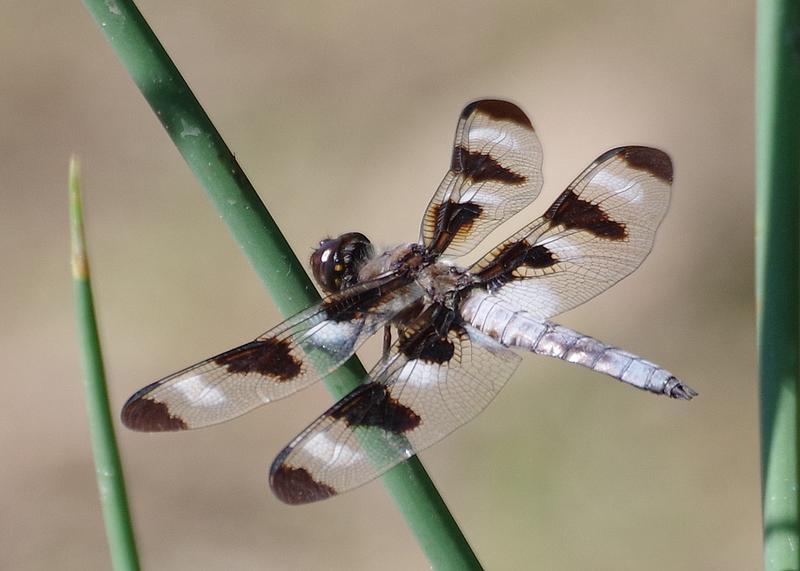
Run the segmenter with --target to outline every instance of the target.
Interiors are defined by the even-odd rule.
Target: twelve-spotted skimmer
[[[501,100],[482,100],[469,104],[459,117],[450,168],[425,211],[419,242],[399,246],[376,256],[365,235],[351,232],[322,242],[311,258],[312,273],[328,297],[248,343],[197,364],[141,389],[128,400],[121,413],[124,425],[139,431],[170,431],[196,428],[223,422],[309,386],[344,363],[368,337],[384,329],[384,356],[361,385],[331,407],[291,442],[273,461],[269,479],[273,492],[285,503],[300,504],[323,499],[366,483],[398,463],[433,444],[480,413],[499,392],[521,361],[512,346],[575,363],[654,393],[687,400],[698,394],[664,369],[641,358],[546,320],[594,297],[636,269],[651,250],[655,232],[668,207],[673,171],[669,155],[654,148],[631,146],[609,150],[593,161],[544,213],[466,269],[451,261],[470,252],[497,226],[532,202],[542,188],[541,145],[527,116],[515,105]]]

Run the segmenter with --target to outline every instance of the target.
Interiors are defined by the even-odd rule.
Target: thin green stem
[[[113,423],[109,405],[101,350],[94,309],[84,234],[78,163],[74,157],[70,160],[69,181],[71,242],[72,246],[71,260],[77,321],[85,375],[85,391],[96,474],[113,568],[117,570],[139,570],[139,563],[125,489],[124,478],[116,442]]]
[[[135,5],[130,0],[83,0],[87,7],[191,169],[207,192],[237,242],[268,290],[281,312],[288,316],[317,301],[318,294],[272,218],[220,135]],[[414,457],[386,474],[383,480],[433,567],[437,569],[480,569],[480,564],[418,459]],[[357,386],[366,375],[363,366],[354,358],[327,379],[326,384],[334,397],[339,398]]]
[[[757,154],[756,158],[757,198],[757,296],[761,413],[762,484],[764,527],[764,558],[766,571],[781,571],[800,568],[800,538],[798,492],[798,352],[800,348],[800,308],[798,304],[800,236],[800,4],[795,0],[759,0],[757,8]]]

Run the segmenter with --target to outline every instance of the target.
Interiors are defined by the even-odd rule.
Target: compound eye
[[[311,256],[310,263],[314,277],[318,284],[325,290],[331,292],[340,290],[341,279],[335,269],[336,265],[333,261],[337,247],[336,240],[323,240]]]
[[[359,270],[372,254],[372,246],[368,239],[361,233],[352,232],[344,234],[334,239],[322,240],[319,246],[311,256],[310,261],[313,274],[318,284],[325,290],[331,293],[340,291],[356,284]]]

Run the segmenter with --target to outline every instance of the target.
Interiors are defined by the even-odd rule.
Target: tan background
[[[753,8],[747,1],[598,2],[334,3],[302,6],[281,2],[212,3],[146,0],[140,5],[301,257],[320,237],[358,228],[383,245],[416,238],[420,216],[448,163],[452,133],[460,107],[473,98],[492,96],[514,99],[531,115],[545,147],[545,191],[528,216],[537,215],[590,160],[611,146],[639,143],[668,149],[676,165],[674,199],[652,255],[633,277],[559,321],[662,363],[701,392],[691,404],[653,397],[560,362],[530,355],[496,402],[478,419],[421,456],[487,569],[748,570],[760,567],[759,482],[753,312]],[[260,334],[280,317],[180,157],[81,4],[6,1],[0,39],[0,303],[3,401],[0,423],[0,569],[105,569],[108,561],[89,451],[68,273],[66,166],[72,150],[82,155],[92,264],[115,415],[129,393],[153,379]],[[286,507],[273,498],[266,485],[266,467],[280,447],[330,402],[321,386],[225,425],[192,433],[150,436],[119,431],[143,561],[148,569],[422,569],[426,562],[379,482],[317,506]]]

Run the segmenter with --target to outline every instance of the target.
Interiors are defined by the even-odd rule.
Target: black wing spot
[[[433,304],[426,311],[426,324],[418,329],[401,329],[398,346],[398,350],[410,360],[421,360],[429,363],[442,364],[449,362],[453,358],[455,351],[454,343],[448,338],[448,334],[453,330],[459,335],[463,335],[463,329],[455,323],[455,313],[439,304]]]
[[[414,429],[420,424],[421,418],[411,409],[392,397],[385,385],[379,383],[372,382],[362,385],[332,408],[326,413],[331,418],[344,421],[350,427],[376,427],[396,434],[400,434]]]
[[[434,217],[436,221],[435,240],[429,249],[433,252],[443,252],[458,234],[467,234],[483,211],[481,206],[472,202],[456,203],[449,200],[435,206]]]
[[[420,349],[417,359],[430,363],[443,364],[449,362],[452,358],[454,354],[454,344],[445,336],[433,335],[427,339]]]
[[[548,210],[543,216],[554,225],[562,225],[568,229],[576,229],[585,230],[599,237],[614,240],[624,240],[627,236],[627,230],[625,224],[613,220],[600,206],[581,199],[569,188],[559,198]]]
[[[181,418],[171,415],[166,404],[146,397],[139,397],[136,393],[127,401],[122,410],[121,417],[123,424],[130,429],[145,432],[155,432],[184,430],[188,428],[186,424]]]
[[[304,468],[293,467],[282,462],[290,450],[289,448],[277,457],[270,471],[270,486],[277,498],[285,503],[293,505],[308,503],[329,498],[337,493],[335,489],[314,479],[310,473]]]
[[[505,167],[490,155],[478,152],[472,152],[460,145],[454,148],[451,164],[451,168],[454,172],[462,173],[476,183],[488,181],[493,181],[510,184],[520,184],[527,181],[528,178]]]
[[[499,100],[488,99],[484,100],[479,100],[469,104],[464,109],[461,116],[464,118],[468,117],[475,111],[480,112],[496,120],[506,120],[527,128],[533,129],[531,122],[524,112],[516,105],[507,101]]]
[[[253,341],[242,346],[222,354],[214,358],[213,362],[233,374],[245,374],[256,373],[271,377],[279,381],[288,381],[300,375],[303,369],[302,362],[292,355],[290,343],[286,340],[279,340],[275,338],[268,338]]]
[[[328,320],[338,323],[362,319],[364,314],[372,310],[380,304],[393,298],[401,288],[407,285],[410,281],[407,276],[397,276],[387,281],[367,288],[352,287],[330,297],[323,302],[321,306]]]
[[[545,245],[530,245],[525,239],[504,245],[489,264],[476,274],[482,283],[487,284],[495,288],[514,279],[514,271],[523,266],[535,269],[547,268],[558,263],[557,257]]]
[[[642,170],[663,181],[671,184],[673,180],[673,169],[671,160],[669,156],[661,150],[648,147],[626,147],[623,152],[623,156],[628,165],[638,170]]]

